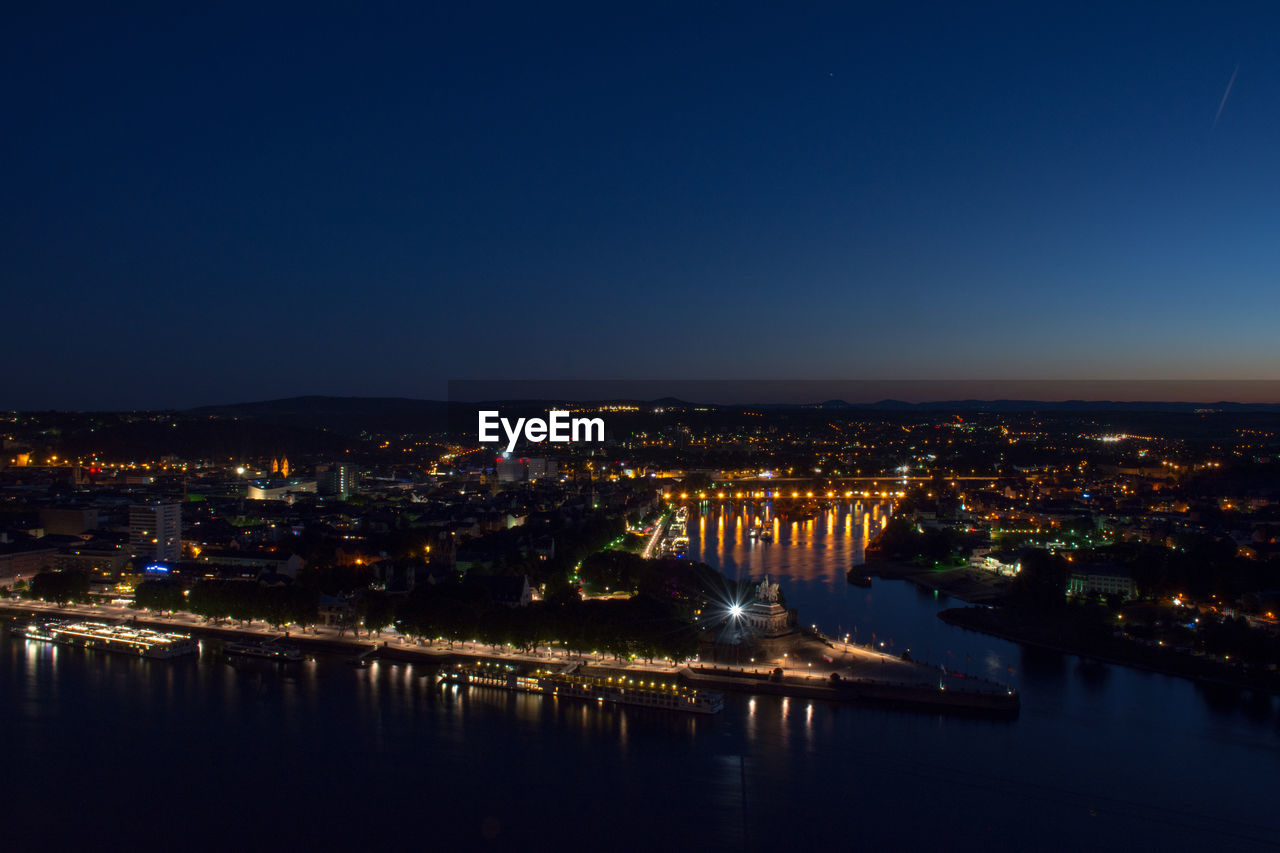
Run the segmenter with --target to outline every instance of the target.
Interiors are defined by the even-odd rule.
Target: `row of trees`
[[[549,523],[530,523],[520,527],[488,533],[467,541],[460,552],[486,555],[488,565],[471,569],[494,574],[527,574],[535,584],[541,584],[571,575],[579,563],[625,534],[625,518],[597,512],[577,520],[558,518]],[[540,559],[528,551],[531,541],[542,536],[550,537],[555,542],[554,555],[549,559]]]
[[[210,620],[229,619],[244,622],[255,620],[264,621],[278,628],[288,623],[294,623],[304,627],[315,624],[318,618],[318,592],[300,584],[283,584],[267,585],[251,580],[202,579],[186,591],[178,581],[170,580],[144,581],[135,590],[136,607],[156,610],[187,611]]]
[[[579,653],[593,651],[628,657],[685,659],[697,652],[698,634],[678,602],[645,595],[626,600],[573,600],[537,602],[526,608],[512,608],[492,603],[482,589],[457,583],[420,587],[410,596],[395,597],[372,590],[360,596],[353,606],[351,628],[358,634],[362,628],[370,637],[394,625],[402,634],[419,639],[445,638],[451,641],[478,641],[494,646],[507,645],[527,650],[553,645]],[[260,620],[279,627],[290,622],[306,627],[317,622],[317,599],[315,592],[299,585],[267,585],[241,580],[202,580],[185,592],[174,580],[145,581],[137,589],[137,606],[152,609],[187,611],[209,619]]]
[[[615,592],[619,591],[650,595],[662,599],[696,602],[711,598],[724,598],[725,579],[721,573],[704,563],[674,558],[646,559],[635,553],[616,550],[604,550],[590,556],[583,562],[579,577],[585,589],[593,593]]]
[[[1280,660],[1280,637],[1251,627],[1244,618],[1215,617],[1202,614],[1197,646],[1210,654],[1225,655],[1252,663],[1267,665]]]
[[[564,584],[532,606],[513,608],[493,603],[483,588],[455,581],[437,585],[422,585],[406,596],[394,596],[373,589],[351,596],[350,629],[372,636],[394,625],[402,634],[419,639],[447,638],[451,641],[476,641],[525,649],[553,645],[577,652],[597,651],[622,657],[668,657],[682,660],[696,653],[699,637],[691,615],[712,601],[741,595],[722,575],[704,564],[675,559],[646,561],[628,553],[620,558],[638,595],[626,600],[581,600],[574,588]],[[261,620],[278,627],[291,623],[306,627],[317,622],[319,594],[314,585],[298,583],[269,585],[247,580],[201,580],[186,591],[177,580],[147,580],[136,589],[136,605],[147,609],[185,611],[210,619]]]
[[[85,572],[76,570],[48,571],[41,572],[32,577],[29,585],[28,594],[30,598],[53,601],[61,605],[76,602],[84,602],[89,600],[90,582],[89,577]]]
[[[901,559],[925,562],[930,565],[948,563],[960,556],[970,552],[972,543],[961,533],[949,527],[932,528],[921,532],[910,520],[898,515],[888,520],[880,533],[867,548],[869,558]]]
[[[1148,543],[1123,544],[1110,547],[1101,552],[1130,570],[1135,584],[1142,594],[1160,597],[1181,593],[1202,601],[1214,593],[1227,602],[1260,590],[1280,588],[1280,560],[1249,560],[1238,555],[1236,545],[1230,541],[1202,535],[1181,537],[1173,547]],[[1042,550],[1029,550],[1022,557],[1022,570],[1015,583],[1015,591],[1025,603],[1059,607],[1062,603],[1070,572],[1069,564],[1060,556],[1052,556]]]
[[[1229,600],[1249,592],[1280,587],[1280,560],[1254,560],[1241,557],[1234,542],[1205,535],[1186,535],[1178,538],[1172,547],[1147,543],[1119,546],[1115,549],[1117,558],[1129,565],[1138,588],[1158,595],[1180,593],[1203,599],[1214,593]]]
[[[165,611],[187,610],[184,587],[179,581],[167,580],[159,580],[145,581],[137,585],[135,589],[135,606],[142,609]]]
[[[1054,555],[1043,549],[1031,549],[1022,554],[1020,561],[1021,569],[1014,580],[1012,594],[1015,601],[1023,606],[1046,610],[1059,609],[1066,606],[1066,592],[1070,574],[1069,563],[1060,555]]]
[[[315,591],[295,584],[265,585],[250,581],[230,580],[202,580],[189,590],[187,610],[206,618],[227,617],[242,621],[260,619],[278,628],[287,623],[295,623],[304,627],[314,624],[318,618],[318,596]]]
[[[392,619],[400,632],[420,640],[442,637],[452,641],[476,640],[496,647],[505,645],[526,650],[555,645],[578,653],[597,652],[623,657],[687,659],[697,652],[699,634],[690,620],[684,617],[676,603],[645,595],[625,600],[543,601],[519,609],[490,604],[481,592],[460,584],[426,589],[404,598],[394,609]],[[366,628],[385,627],[389,624],[369,623],[366,615]]]

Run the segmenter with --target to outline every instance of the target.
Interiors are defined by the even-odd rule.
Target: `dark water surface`
[[[1011,723],[731,694],[722,715],[702,719],[643,709],[608,708],[481,689],[440,689],[426,666],[380,663],[361,670],[336,660],[231,667],[207,649],[199,661],[151,662],[3,637],[0,641],[0,722],[4,801],[0,830],[6,849],[302,849],[723,849],[1271,849],[1280,846],[1275,780],[1280,769],[1280,721],[1273,699],[1209,693],[1186,681],[1039,652],[949,627],[933,615],[951,602],[900,582],[876,582],[870,591],[846,585],[843,574],[859,543],[859,515],[842,510],[784,531],[768,546],[748,538],[741,525],[691,520],[691,554],[747,578],[773,574],[805,621],[858,634],[1019,685],[1024,712]]]

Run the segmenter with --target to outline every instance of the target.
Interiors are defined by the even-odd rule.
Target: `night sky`
[[[1280,378],[1280,6],[1197,4],[974,4],[844,3],[796,8],[739,3],[311,4],[148,4],[136,11],[37,2],[7,9],[0,32],[4,115],[0,167],[5,382],[0,407],[102,408],[188,406],[310,394],[444,397],[446,380],[466,378]]]

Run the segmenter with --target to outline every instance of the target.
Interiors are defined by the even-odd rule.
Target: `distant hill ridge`
[[[187,410],[190,414],[282,414],[380,412],[444,412],[448,406],[448,402],[398,397],[345,397],[314,395],[250,402],[203,406]]]
[[[647,407],[695,407],[728,410],[743,408],[794,409],[838,409],[856,411],[934,412],[939,411],[1010,412],[1081,412],[1102,411],[1192,413],[1202,410],[1217,410],[1225,412],[1280,412],[1280,403],[1245,403],[1231,402],[1072,400],[1058,401],[998,399],[994,400],[969,399],[913,403],[894,399],[886,399],[869,403],[852,403],[837,399],[808,404],[780,403],[703,404],[666,397],[655,400],[611,399],[577,401],[584,403],[612,404],[627,403]],[[406,415],[445,417],[452,407],[473,408],[483,403],[456,403],[400,397],[348,397],[309,395],[289,398],[198,407],[187,410],[190,414],[254,417],[325,415],[349,416]],[[565,400],[512,399],[484,403],[531,407],[559,404]]]

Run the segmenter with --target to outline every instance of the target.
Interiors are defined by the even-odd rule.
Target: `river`
[[[1017,684],[1024,699],[1020,718],[1003,721],[729,694],[723,714],[704,719],[636,708],[610,708],[482,689],[441,689],[426,666],[380,662],[362,670],[328,658],[290,665],[225,663],[208,642],[199,660],[155,662],[4,637],[0,641],[0,726],[6,795],[0,829],[9,841],[48,847],[259,849],[418,847],[643,850],[904,849],[1274,849],[1280,841],[1271,783],[1280,767],[1280,724],[1273,699],[1204,691],[1188,681],[1033,650],[945,625],[934,615],[954,602],[899,581],[875,581],[870,590],[847,586],[843,571],[861,548],[858,513],[846,506],[794,527],[780,522],[772,544],[753,539],[735,515],[690,519],[690,553],[741,577],[773,576],[804,621],[857,636]]]

